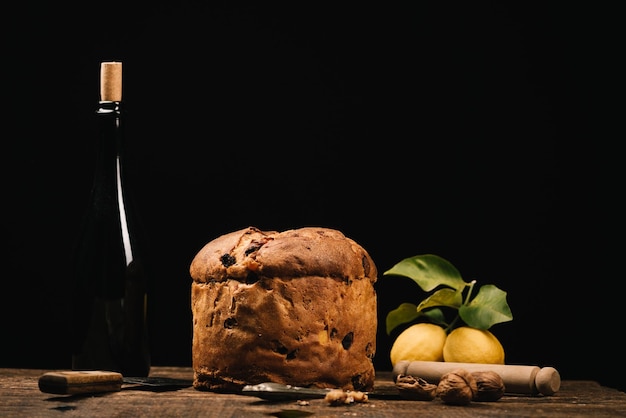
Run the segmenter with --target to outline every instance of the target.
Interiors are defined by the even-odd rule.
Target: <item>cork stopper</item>
[[[121,101],[122,97],[122,62],[101,62],[100,87],[100,101]]]

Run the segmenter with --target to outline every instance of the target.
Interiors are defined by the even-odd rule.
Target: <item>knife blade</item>
[[[243,387],[241,392],[243,395],[254,396],[267,400],[279,401],[286,400],[319,399],[325,398],[326,394],[333,389],[313,388],[302,387],[272,382],[265,382],[254,385],[247,385]],[[369,392],[364,392],[369,398],[376,399],[401,399],[399,391],[393,387],[382,387]]]

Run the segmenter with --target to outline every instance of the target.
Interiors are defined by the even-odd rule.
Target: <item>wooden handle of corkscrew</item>
[[[551,396],[559,390],[561,381],[559,372],[554,367],[547,367],[541,368],[537,366],[523,365],[514,365],[471,363],[424,361],[399,361],[393,368],[393,380],[399,375],[409,375],[422,378],[430,383],[437,384],[442,376],[446,373],[461,368],[469,372],[488,371],[494,371],[502,377],[505,385],[505,393],[518,394],[541,394]]]

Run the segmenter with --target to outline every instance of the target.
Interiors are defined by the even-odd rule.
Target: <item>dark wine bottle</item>
[[[94,177],[88,207],[84,216],[73,253],[73,325],[72,370],[102,370],[117,371],[126,376],[145,376],[149,374],[151,361],[150,357],[147,312],[149,278],[145,257],[142,253],[142,233],[128,185],[124,156],[124,114],[122,104],[122,64],[118,62],[102,62],[100,71],[101,75],[100,100],[96,115],[99,136]]]

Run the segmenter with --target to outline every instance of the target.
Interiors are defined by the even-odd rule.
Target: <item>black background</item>
[[[508,364],[554,365],[565,379],[592,379],[623,390],[624,359],[618,341],[623,330],[621,226],[617,204],[621,199],[620,137],[610,126],[621,117],[610,103],[616,87],[617,31],[615,10],[568,5],[414,2],[376,4],[300,2],[272,5],[257,3],[151,2],[131,7],[120,1],[79,5],[19,3],[4,18],[2,220],[2,367],[70,368],[68,316],[68,255],[91,185],[95,137],[93,114],[99,99],[99,62],[116,59],[124,64],[124,100],[128,113],[128,150],[140,208],[150,232],[156,272],[151,301],[153,364],[190,366],[191,328],[189,263],[201,246],[222,234],[251,225],[274,231],[314,224],[338,229],[367,248],[379,268],[379,335],[376,366],[387,369],[391,339],[384,334],[384,316],[401,302],[418,302],[421,294],[414,282],[381,274],[403,258],[426,253],[438,254],[456,266],[465,279],[494,284],[506,291],[514,320],[491,328],[504,345]]]

